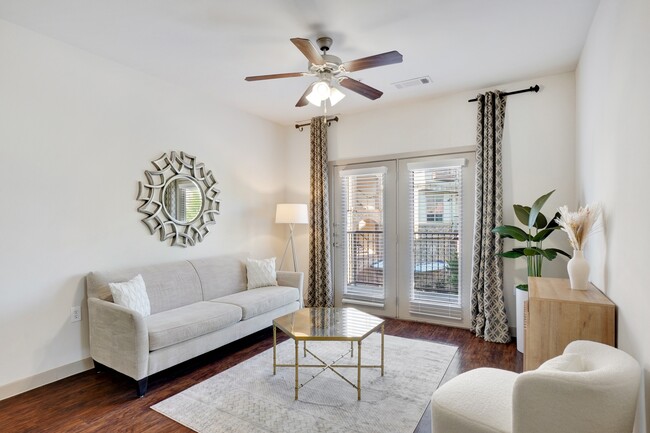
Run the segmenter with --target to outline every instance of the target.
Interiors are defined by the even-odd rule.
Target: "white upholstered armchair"
[[[574,341],[568,345],[563,354],[544,363],[538,369],[520,374],[491,368],[481,368],[461,374],[442,386],[433,394],[431,404],[433,433],[623,433],[632,432],[641,377],[639,364],[625,352],[606,345],[589,341]]]

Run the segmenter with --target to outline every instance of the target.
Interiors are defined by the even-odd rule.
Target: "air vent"
[[[420,77],[407,80],[393,83],[391,84],[398,89],[403,89],[430,84],[431,80],[429,76]]]

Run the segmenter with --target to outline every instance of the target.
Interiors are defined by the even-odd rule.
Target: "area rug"
[[[154,410],[197,432],[206,433],[292,433],[316,432],[339,433],[385,433],[413,432],[434,391],[441,380],[457,349],[457,347],[386,335],[385,340],[385,375],[381,377],[379,369],[362,368],[362,390],[361,401],[357,401],[357,391],[329,370],[311,379],[320,369],[310,368],[300,369],[300,383],[309,382],[299,390],[299,401],[294,401],[294,386],[295,372],[293,368],[278,368],[276,376],[272,375],[272,348],[153,406]],[[350,344],[345,342],[309,342],[307,347],[327,363],[336,360],[349,349]],[[373,334],[362,342],[362,364],[380,364],[380,334]],[[278,345],[278,363],[294,363],[294,341],[288,340]],[[356,368],[339,369],[351,382],[356,383]],[[304,359],[301,343],[300,364],[318,363],[310,354]],[[356,352],[354,358],[344,357],[339,363],[356,363]]]

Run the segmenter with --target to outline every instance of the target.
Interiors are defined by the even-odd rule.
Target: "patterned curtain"
[[[329,212],[327,132],[327,122],[325,117],[319,117],[311,119],[310,132],[310,185],[309,218],[310,222],[309,231],[309,278],[306,305],[310,307],[330,307],[334,305],[334,294],[332,285],[331,270]]]
[[[502,258],[496,254],[502,252],[502,243],[498,236],[491,231],[494,227],[502,225],[502,165],[501,148],[506,102],[505,98],[497,91],[477,96],[478,109],[477,120],[476,161],[476,206],[473,249],[471,311],[472,318],[471,329],[478,336],[492,342],[506,343],[510,341],[510,336],[505,308],[503,289],[503,269]]]

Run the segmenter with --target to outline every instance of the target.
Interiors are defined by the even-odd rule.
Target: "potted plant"
[[[513,205],[515,215],[520,222],[525,225],[527,230],[511,225],[504,225],[496,227],[492,230],[503,238],[510,238],[520,242],[525,242],[524,246],[516,247],[511,250],[498,254],[503,257],[516,259],[522,257],[526,259],[527,263],[528,276],[541,277],[544,259],[551,261],[555,259],[558,254],[571,258],[569,254],[562,250],[555,248],[544,248],[543,243],[551,233],[558,229],[558,224],[556,220],[560,215],[558,211],[549,221],[541,211],[545,203],[555,190],[554,190],[534,200],[533,206],[525,206],[517,204]],[[521,284],[516,286],[517,323],[517,349],[523,353],[523,303],[527,299],[528,284]]]

